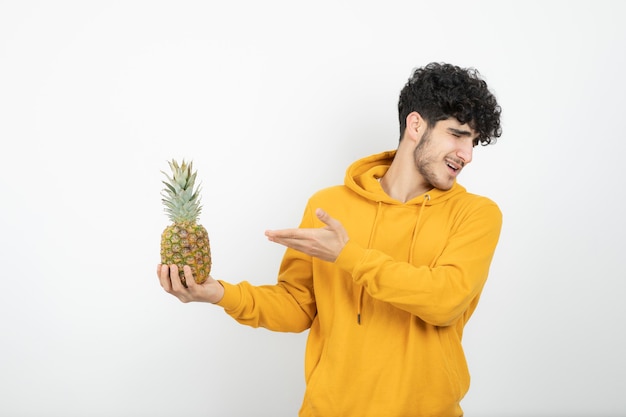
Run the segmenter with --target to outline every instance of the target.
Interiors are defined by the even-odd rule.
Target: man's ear
[[[421,138],[427,127],[426,122],[418,112],[415,111],[408,114],[406,120],[406,125],[405,136],[411,140],[417,143]]]

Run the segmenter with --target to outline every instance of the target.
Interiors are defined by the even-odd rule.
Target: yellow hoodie
[[[319,260],[290,249],[286,250],[276,285],[253,286],[246,282],[234,285],[223,282],[225,294],[219,304],[238,322],[256,327],[260,326],[276,331],[299,332],[309,329],[305,359],[306,390],[299,417],[458,417],[464,415],[459,403],[469,388],[469,374],[461,343],[463,328],[475,309],[485,282],[500,233],[502,217],[497,205],[489,199],[468,193],[457,183],[448,192],[434,189],[405,203],[394,200],[383,191],[378,180],[391,164],[395,150],[358,160],[348,168],[344,185],[321,190],[309,199],[300,227],[304,228],[323,227],[315,215],[315,208],[322,208],[346,227],[350,240],[334,263]]]

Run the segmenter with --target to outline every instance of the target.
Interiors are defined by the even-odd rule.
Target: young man
[[[163,289],[184,302],[201,301],[217,304],[241,324],[287,332],[299,332],[310,328],[305,357],[306,390],[299,416],[348,417],[460,417],[463,413],[459,403],[469,388],[469,376],[461,342],[464,327],[477,305],[499,237],[502,218],[497,205],[489,199],[468,193],[455,179],[470,161],[476,144],[488,144],[501,135],[499,105],[477,71],[446,64],[432,63],[415,71],[401,92],[399,101],[400,141],[397,150],[369,156],[350,165],[343,185],[321,190],[310,198],[299,229],[266,231],[268,240],[287,246],[276,285],[253,286],[244,281],[236,285],[211,279],[197,286],[187,265],[184,270],[189,289],[181,284],[176,266],[159,265],[157,272]]]

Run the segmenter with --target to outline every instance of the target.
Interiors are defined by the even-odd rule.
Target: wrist
[[[210,297],[209,302],[213,304],[217,304],[218,303],[223,299],[225,291],[224,286],[218,281],[216,281],[216,289],[214,294]]]

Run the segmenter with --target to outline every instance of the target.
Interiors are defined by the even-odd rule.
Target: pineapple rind
[[[183,271],[183,265],[190,265],[196,283],[201,284],[207,280],[211,270],[211,261],[210,244],[208,234],[205,228],[201,225],[194,223],[177,223],[169,226],[163,231],[161,239],[161,263],[169,265],[175,264],[178,266],[180,278],[184,286],[187,286]]]

